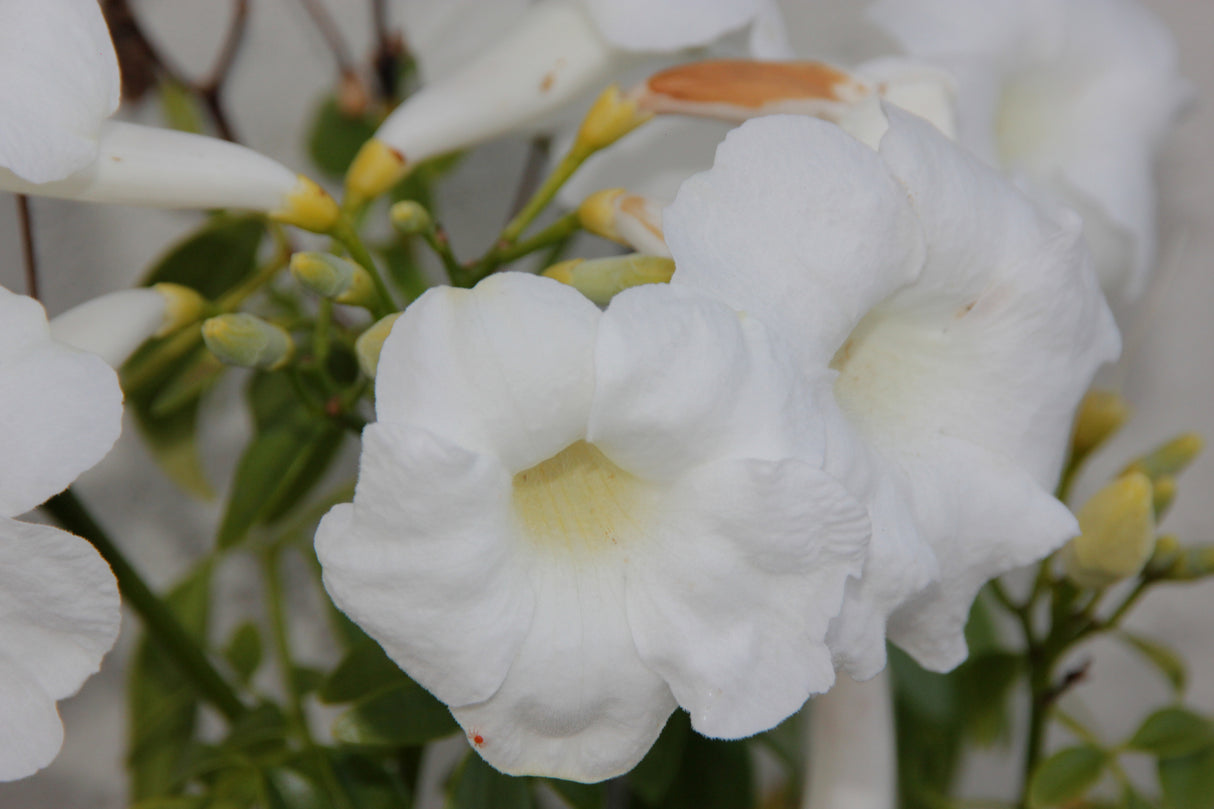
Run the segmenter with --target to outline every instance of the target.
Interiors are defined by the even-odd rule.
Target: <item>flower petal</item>
[[[38,302],[0,288],[0,459],[0,515],[11,516],[27,511],[66,487],[84,471],[96,464],[110,450],[121,429],[122,395],[115,373],[98,357],[57,344],[50,337],[43,310]]]
[[[639,660],[625,613],[623,569],[612,560],[570,568],[562,559],[537,555],[533,560],[531,575],[536,601],[534,621],[501,690],[484,703],[453,708],[454,715],[482,756],[495,767],[509,774],[535,774],[593,783],[625,772],[638,764],[655,740],[676,703],[662,679]]]
[[[790,341],[805,368],[823,368],[866,310],[918,275],[924,253],[922,235],[903,188],[891,176],[878,155],[831,124],[802,117],[776,115],[747,122],[730,134],[718,149],[714,167],[685,181],[674,203],[663,212],[663,227],[677,266],[673,283],[691,285],[759,318]]]
[[[706,44],[752,21],[766,5],[766,0],[584,0],[596,22],[606,38],[618,47],[640,51],[672,51]]]
[[[21,732],[0,734],[0,781],[23,777],[50,762],[58,751],[63,732],[53,703],[74,693],[89,676],[97,671],[104,654],[112,647],[120,627],[120,605],[116,583],[108,566],[87,542],[60,529],[0,518],[0,719],[6,728],[20,728]]]
[[[365,429],[360,473],[354,503],[336,506],[321,521],[314,543],[324,570],[324,584],[335,604],[368,632],[402,668],[444,702],[457,705],[485,700],[499,688],[531,621],[533,598],[529,584],[517,561],[510,509],[511,477],[492,459],[466,451],[422,429],[378,422]]]
[[[525,12],[532,0],[444,0],[438,3],[431,0],[398,0],[396,6],[407,41],[410,54],[417,63],[423,83],[428,84],[452,72],[471,60],[489,44],[493,42]]]
[[[99,356],[112,367],[117,368],[144,342],[164,326],[169,301],[154,287],[122,290],[100,296],[77,306],[55,317],[50,323],[51,334],[56,341]]]
[[[89,164],[97,155],[97,131],[101,123],[117,109],[120,93],[119,65],[99,5],[91,0],[0,0],[0,101],[0,166],[31,182],[38,183],[61,179]]]
[[[657,540],[636,545],[629,558],[628,616],[642,660],[665,678],[681,706],[689,711],[696,731],[712,737],[739,738],[771,728],[800,708],[809,695],[827,690],[835,679],[832,655],[826,644],[827,625],[839,610],[847,578],[860,575],[870,529],[866,512],[837,481],[818,469],[797,461],[772,462],[754,460],[720,462],[706,466],[677,484],[670,509],[679,517]]]
[[[472,290],[433,288],[408,308],[384,343],[376,379],[377,413],[380,422],[416,424],[469,450],[500,458],[511,474],[529,468],[584,436],[594,383],[593,345],[600,314],[595,306],[574,289],[553,280],[516,273],[501,273],[485,279]]]

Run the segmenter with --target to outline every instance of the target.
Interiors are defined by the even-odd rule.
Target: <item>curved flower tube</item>
[[[1103,288],[1114,298],[1133,299],[1141,293],[1155,256],[1155,195],[1152,170],[1157,151],[1192,90],[1180,75],[1176,42],[1161,20],[1135,0],[1000,0],[979,4],[958,0],[880,0],[869,7],[869,17],[901,45],[906,53],[948,69],[956,76],[960,141],[985,159],[1083,214]]]
[[[826,635],[850,577],[858,574],[868,541],[867,515],[837,480],[822,471],[824,435],[786,348],[755,320],[689,290],[654,284],[623,291],[604,313],[573,289],[545,278],[509,273],[489,277],[473,290],[432,289],[405,311],[383,346],[376,377],[377,422],[366,429],[355,501],[331,509],[318,528],[315,544],[329,594],[407,673],[449,705],[479,754],[502,771],[594,782],[623,773],[640,761],[676,705],[690,711],[693,727],[711,737],[737,738],[772,727],[833,683],[834,669]]]
[[[57,528],[12,520],[68,486],[78,475],[98,462],[109,450],[120,432],[122,396],[115,373],[98,357],[66,347],[51,338],[43,310],[36,301],[0,288],[0,457],[6,459],[0,472],[0,726],[21,731],[0,734],[0,781],[22,778],[49,764],[62,745],[63,729],[54,703],[74,693],[97,668],[117,637],[120,621],[118,587],[107,565],[88,542]]]
[[[36,3],[0,1],[0,74],[6,77],[0,88],[0,190],[88,201],[185,208],[239,208],[265,212],[288,223],[315,230],[326,231],[337,217],[336,205],[321,188],[271,159],[248,148],[213,138],[109,120],[118,107],[120,86],[117,60],[99,6],[91,0],[48,0]]]
[[[415,0],[404,4],[406,29],[422,47],[417,56],[428,83],[393,112],[356,158],[347,177],[347,191],[356,199],[369,199],[383,192],[417,162],[524,128],[606,85],[614,75],[644,54],[668,53],[707,44],[735,30],[752,24],[751,51],[760,56],[786,56],[778,10],[773,0],[662,0],[655,2],[600,0],[539,0],[533,3],[462,2],[454,6]],[[427,48],[424,43],[449,43],[433,35],[434,31],[458,31],[453,49],[440,54]]]
[[[818,391],[829,418],[826,468],[869,505],[874,535],[863,577],[853,585],[833,631],[837,660],[859,679],[870,677],[884,665],[885,622],[889,636],[931,670],[950,669],[966,657],[963,625],[976,590],[990,577],[1043,557],[1077,532],[1074,516],[1050,494],[1060,471],[1073,412],[1097,367],[1119,353],[1119,336],[1095,278],[1075,215],[1060,222],[1042,212],[1002,178],[919,118],[885,104],[888,128],[875,151],[831,125],[805,117],[775,116],[748,122],[725,138],[712,169],[686,181],[662,221],[677,268],[671,283],[705,291],[767,323],[796,348],[803,374],[826,383]]]

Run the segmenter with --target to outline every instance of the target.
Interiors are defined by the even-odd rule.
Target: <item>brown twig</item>
[[[226,140],[237,142],[237,137],[221,98],[225,82],[233,66],[246,32],[249,9],[249,0],[234,0],[234,8],[231,22],[213,66],[206,78],[194,84],[194,88],[211,115],[220,136]]]
[[[25,278],[26,294],[35,299],[39,299],[39,283],[37,261],[30,203],[28,197],[23,194],[16,194],[15,198],[17,207]]]
[[[333,19],[322,5],[315,0],[298,0],[301,4],[326,43],[334,58],[340,73],[344,76],[356,73],[353,59]]]
[[[380,98],[384,101],[393,102],[397,100],[399,91],[400,63],[406,52],[404,40],[400,32],[390,30],[387,16],[387,0],[371,0],[373,26],[376,48],[372,61]]]

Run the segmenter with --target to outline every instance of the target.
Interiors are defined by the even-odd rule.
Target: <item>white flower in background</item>
[[[1119,337],[1091,268],[1076,216],[1055,222],[990,169],[920,119],[886,104],[889,127],[876,152],[832,125],[806,117],[776,116],[748,122],[730,134],[718,150],[715,168],[689,179],[665,214],[666,237],[677,266],[672,282],[705,291],[765,322],[794,346],[805,375],[824,382],[819,396],[829,419],[826,468],[869,503],[874,534],[863,578],[851,584],[833,639],[839,662],[858,677],[872,676],[884,662],[883,624],[892,610],[887,634],[930,669],[948,669],[965,658],[963,627],[973,596],[986,579],[1040,558],[1077,533],[1074,516],[1050,495],[1062,462],[1073,412],[1098,365],[1117,357]]]
[[[504,772],[596,781],[625,772],[641,760],[677,703],[690,712],[694,728],[713,737],[742,737],[772,727],[834,681],[834,667],[824,636],[842,601],[846,578],[860,572],[869,534],[866,514],[835,479],[822,472],[823,428],[787,351],[754,319],[686,289],[654,284],[622,292],[605,313],[569,287],[547,279],[510,273],[490,277],[472,290],[434,289],[405,311],[382,348],[376,379],[377,422],[366,428],[355,502],[337,506],[322,521],[315,540],[328,593],[413,677],[448,705],[483,758]]]
[[[1156,253],[1155,194],[1152,169],[1157,151],[1191,91],[1179,72],[1176,42],[1163,23],[1135,0],[928,0],[879,0],[869,10],[870,17],[914,58],[928,60],[954,73],[958,86],[959,140],[988,161],[1082,213],[1103,288],[1114,298],[1132,299],[1141,293]]]
[[[775,0],[466,0],[453,3],[407,0],[401,4],[403,26],[427,84],[395,110],[355,160],[347,179],[348,191],[358,198],[371,198],[381,193],[413,165],[433,156],[465,148],[507,133],[534,128],[540,120],[606,86],[614,76],[645,58],[705,46],[741,29],[749,28],[748,52],[763,59],[788,56],[780,14]]]
[[[4,460],[0,475],[0,723],[0,780],[23,778],[50,763],[62,744],[63,730],[54,703],[76,692],[114,643],[120,624],[119,598],[115,580],[106,563],[86,541],[54,527],[12,520],[60,491],[107,453],[120,432],[122,396],[115,373],[99,358],[53,341],[42,308],[35,300],[0,289],[0,455]]]
[[[262,211],[301,226],[323,231],[336,216],[336,205],[319,187],[273,160],[250,149],[214,138],[109,120],[118,108],[120,91],[119,67],[100,8],[94,0],[0,0],[0,110],[0,190],[88,201],[171,207],[208,208],[230,207]]]

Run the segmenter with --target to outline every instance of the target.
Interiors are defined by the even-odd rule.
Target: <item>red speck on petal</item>
[[[479,734],[472,736],[473,743],[478,747],[484,744],[485,741],[483,736]]]

